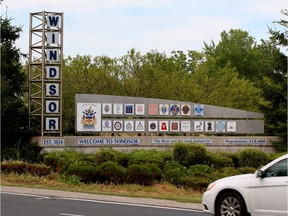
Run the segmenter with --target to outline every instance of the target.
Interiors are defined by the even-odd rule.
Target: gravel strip
[[[28,194],[33,195],[46,196],[50,198],[62,198],[83,199],[94,200],[112,202],[129,203],[134,204],[147,205],[156,206],[160,206],[176,208],[181,208],[197,210],[202,211],[204,207],[199,203],[185,203],[167,200],[149,198],[127,197],[117,196],[92,194],[76,192],[63,191],[43,189],[27,188],[23,187],[19,187],[1,186],[1,192],[13,193]]]

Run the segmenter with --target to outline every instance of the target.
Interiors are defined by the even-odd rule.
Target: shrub
[[[236,169],[242,174],[254,173],[256,170],[255,168],[251,167],[240,167]]]
[[[182,143],[176,143],[173,148],[173,159],[177,162],[182,165],[185,163],[186,159],[188,156],[188,144]]]
[[[125,181],[126,177],[126,169],[120,165],[116,163],[112,162],[105,162],[101,164],[100,164],[97,169],[97,180],[102,183],[112,183],[117,184],[122,183]]]
[[[164,170],[163,177],[164,175],[164,180],[171,183],[171,184],[178,185],[178,182],[180,178],[187,176],[187,171],[185,167],[180,164],[176,162],[170,162],[165,165]]]
[[[201,174],[210,174],[216,171],[215,170],[215,169],[207,165],[202,164],[198,164],[196,165],[190,166],[188,170],[188,173],[193,175],[194,176],[201,176]]]
[[[173,150],[169,148],[170,149],[166,149],[164,150],[159,152],[161,157],[162,157],[162,158],[164,162],[164,163],[171,162],[173,159]]]
[[[221,178],[230,176],[239,175],[241,174],[240,171],[239,172],[236,168],[232,167],[226,167],[222,168],[216,171],[216,172]]]
[[[66,173],[67,176],[76,176],[80,178],[82,182],[87,183],[92,182],[95,178],[96,170],[96,166],[92,164],[79,163],[75,163],[71,165],[70,165],[67,170]]]
[[[177,143],[174,145],[173,152],[173,156],[174,160],[184,166],[188,167],[192,165],[205,163],[207,150],[205,146],[198,144],[193,144]]]
[[[154,180],[158,182],[161,181],[162,177],[162,172],[161,170],[157,165],[153,164],[147,164],[146,166],[149,168],[152,173],[152,176]]]
[[[129,165],[127,169],[127,181],[128,183],[144,185],[146,186],[153,185],[153,174],[151,170],[149,169],[147,165],[137,164],[131,164],[133,165]]]
[[[122,155],[121,153],[117,159],[117,163],[122,166],[126,168],[128,167],[130,158],[130,153],[122,153]]]
[[[87,160],[87,156],[86,156],[82,153],[77,152],[73,150],[66,150],[64,151],[54,151],[46,155],[44,155],[44,163],[48,166],[50,166],[53,170],[54,171],[62,173],[65,173],[71,164],[76,164],[81,162],[88,163]]]
[[[118,158],[120,158],[120,156],[124,153],[122,153],[118,151],[116,151],[112,149],[101,149],[100,151],[96,152],[95,157],[95,162],[98,166],[99,165],[105,162],[117,162]]]
[[[263,152],[261,150],[255,149],[246,149],[242,151],[241,151],[239,155],[239,165],[242,167],[251,167],[258,168],[266,164],[269,160],[268,156]]]
[[[215,168],[216,169],[220,169],[224,167],[233,167],[233,161],[231,157],[230,158],[228,153],[220,152],[215,153],[209,152],[207,155],[207,159],[206,163],[210,165],[210,166]]]
[[[5,161],[1,163],[1,172],[8,174],[11,173],[23,174],[24,173],[29,173],[35,176],[45,176],[49,174],[50,174],[51,170],[50,167],[49,167],[44,164],[31,164],[27,162],[23,161]]]
[[[18,161],[14,160],[16,161],[3,161],[1,164],[1,172],[5,174],[14,173],[20,174],[27,173],[27,164],[29,163],[22,161]]]
[[[44,164],[48,165],[47,166],[51,167],[53,171],[56,171],[60,170],[60,167],[58,166],[59,156],[58,156],[55,154],[50,153],[52,154],[47,154],[43,156],[43,160]]]
[[[205,177],[198,177],[186,176],[179,179],[179,185],[186,187],[188,187],[198,191],[204,191],[207,187],[212,181],[209,179]]]
[[[39,158],[40,153],[42,149],[43,148],[39,146],[35,143],[28,142],[24,142],[21,146],[20,148],[12,147],[7,147],[1,150],[1,160],[23,160],[32,163],[36,163],[40,161]]]
[[[159,168],[163,169],[164,163],[164,161],[160,153],[155,150],[135,150],[137,151],[133,151],[130,156],[129,165],[136,164],[156,164]]]

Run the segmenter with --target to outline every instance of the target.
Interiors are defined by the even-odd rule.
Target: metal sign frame
[[[62,136],[62,74],[63,52],[63,13],[49,12],[41,11],[43,12],[30,13],[30,23],[29,46],[29,100],[28,104],[29,108],[29,128],[41,133],[41,136],[50,134]]]

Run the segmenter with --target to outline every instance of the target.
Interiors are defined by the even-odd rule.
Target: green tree
[[[137,97],[163,98],[167,97],[167,83],[164,81],[168,81],[167,78],[170,70],[167,66],[168,64],[166,55],[160,53],[156,51],[151,51],[142,56],[140,52],[136,52],[135,49],[131,49],[127,54],[122,57],[118,59],[118,66],[120,70],[120,76],[119,78],[123,86],[122,91],[122,95],[132,96]]]
[[[260,90],[254,86],[249,80],[241,79],[240,80],[239,75],[235,69],[228,63],[225,67],[221,68],[217,63],[217,59],[210,57],[203,63],[199,67],[196,72],[192,75],[191,79],[191,83],[192,88],[190,91],[191,96],[190,101],[207,104],[245,110],[254,111],[259,111],[257,103],[263,99],[260,96]]]
[[[259,59],[259,55],[256,42],[254,38],[250,36],[248,32],[238,29],[232,29],[228,32],[224,31],[221,34],[221,40],[216,46],[213,40],[211,46],[204,42],[204,51],[206,56],[211,57],[217,58],[217,63],[221,68],[225,67],[229,62],[233,68],[235,67],[241,78],[245,78],[254,81],[260,77],[261,79],[262,74],[258,63]]]
[[[279,46],[286,48],[287,52],[287,41],[288,31],[287,33],[288,22],[285,20],[281,20],[277,22],[274,22],[285,28],[284,32],[275,29],[269,28],[269,31],[271,35],[269,42],[263,43],[262,47],[267,48],[267,46],[273,47],[273,49],[266,49],[269,50],[273,50],[273,53],[269,52],[268,53],[272,59],[272,63],[268,70],[265,70],[265,74],[259,83],[262,89],[262,94],[264,98],[269,102],[265,103],[262,103],[260,107],[262,111],[265,115],[265,131],[267,135],[276,135],[281,138],[281,142],[275,143],[275,147],[280,151],[287,151],[287,55],[281,52]],[[282,15],[288,16],[288,10],[282,10]]]
[[[66,134],[74,134],[75,118],[75,94],[118,94],[119,87],[118,70],[116,66],[116,60],[110,58],[106,56],[101,56],[95,57],[92,61],[92,57],[88,55],[82,56],[78,55],[75,57],[68,56],[68,58],[64,60],[63,73],[63,78],[66,82],[63,82],[63,125],[63,132]]]
[[[11,25],[12,19],[2,18],[1,16],[1,146],[2,150],[1,153],[2,159],[18,158],[17,159],[22,158],[36,160],[34,153],[38,154],[39,152],[37,147],[33,145],[29,145],[29,141],[30,137],[28,129],[28,108],[24,100],[24,96],[27,91],[24,84],[25,84],[26,76],[20,62],[20,50],[16,48],[15,44],[16,40],[20,37],[21,27]]]

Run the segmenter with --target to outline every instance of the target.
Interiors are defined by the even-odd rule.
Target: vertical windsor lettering
[[[59,27],[59,22],[60,24],[59,19],[60,21],[59,17],[60,16],[48,16],[48,24],[47,22],[48,27]]]

